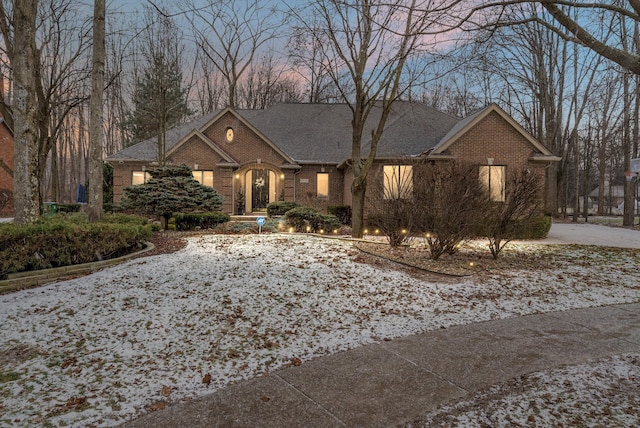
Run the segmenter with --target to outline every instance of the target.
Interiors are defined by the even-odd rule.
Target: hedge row
[[[187,230],[192,230],[197,228],[204,229],[213,228],[220,224],[227,222],[230,220],[229,214],[220,212],[210,212],[208,213],[180,213],[174,215],[176,230],[182,231]]]
[[[107,217],[104,222],[92,224],[72,219],[57,217],[26,225],[6,224],[0,225],[0,279],[4,279],[11,273],[79,264],[117,257],[127,254],[138,248],[142,248],[143,244],[152,234],[151,226],[143,219],[120,216]]]

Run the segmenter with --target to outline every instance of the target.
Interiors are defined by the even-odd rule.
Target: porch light
[[[324,229],[320,229],[319,232],[320,234],[324,234]]]
[[[307,226],[306,229],[307,232],[310,232],[311,228],[310,226]]]
[[[379,234],[379,229],[375,229],[374,232],[375,234]]]
[[[198,170],[198,166],[200,166],[196,163],[194,163],[194,170]]]
[[[294,229],[295,228],[291,227],[289,229],[289,233],[293,233]]]
[[[474,265],[474,262],[471,262],[469,263],[470,267],[474,267],[475,263]]]
[[[240,174],[236,174],[235,177],[236,179],[240,179]]]
[[[364,229],[363,234],[368,234],[368,229]]]
[[[285,179],[285,175],[283,174],[281,174],[280,177],[281,180],[284,180]]]
[[[401,232],[403,234],[407,234],[407,230],[406,229],[402,229]]]
[[[334,229],[333,232],[335,234],[339,233],[338,232],[338,229]]]
[[[430,238],[431,236],[430,232],[429,234],[428,232],[425,236],[426,238]]]

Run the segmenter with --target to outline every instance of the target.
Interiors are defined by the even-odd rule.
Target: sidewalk
[[[298,366],[280,370],[267,377],[251,379],[218,391],[208,396],[152,413],[124,425],[128,427],[211,427],[215,426],[268,427],[394,426],[414,419],[448,401],[462,398],[484,387],[525,374],[569,364],[578,364],[619,354],[640,351],[640,303],[543,314],[458,326],[371,345],[317,359]]]

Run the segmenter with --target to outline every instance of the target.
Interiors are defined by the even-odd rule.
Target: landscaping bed
[[[498,259],[494,259],[487,248],[486,242],[475,241],[461,246],[460,250],[452,255],[443,255],[437,260],[432,260],[429,249],[425,244],[415,243],[396,247],[392,247],[384,242],[357,242],[356,247],[365,253],[379,257],[398,263],[433,273],[454,276],[465,276],[490,272],[497,272],[514,268],[523,269],[539,269],[541,261],[539,257],[532,257],[530,252],[518,251],[517,247],[509,244]]]

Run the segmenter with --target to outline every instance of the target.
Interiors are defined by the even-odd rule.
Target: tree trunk
[[[90,129],[89,152],[89,181],[88,198],[89,208],[88,213],[90,222],[96,222],[101,219],[103,208],[103,99],[105,56],[105,0],[95,0],[94,6],[93,29],[92,86],[90,101]]]
[[[352,237],[357,238],[362,238],[364,229],[364,211],[366,187],[366,182],[363,183],[359,180],[355,179],[351,186],[352,198]]]
[[[40,214],[40,195],[38,163],[39,154],[37,141],[38,119],[38,105],[36,91],[36,82],[37,74],[36,70],[37,54],[35,39],[36,28],[37,0],[24,0],[15,3],[14,17],[15,41],[13,62],[14,82],[14,102],[13,106],[14,120],[15,157],[14,162],[14,221],[21,224],[36,221]]]

